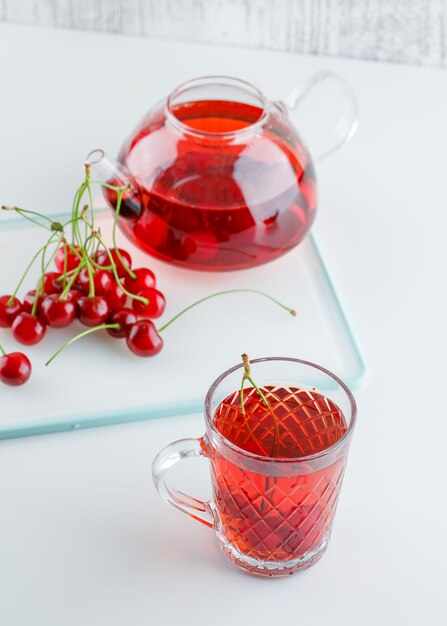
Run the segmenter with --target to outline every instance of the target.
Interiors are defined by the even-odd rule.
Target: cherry
[[[105,322],[109,314],[110,310],[107,300],[104,296],[82,296],[78,299],[77,306],[77,316],[81,323],[87,326],[97,326]]]
[[[172,255],[175,260],[185,261],[189,259],[189,257],[195,254],[197,250],[197,244],[194,238],[190,236],[187,236],[182,239],[175,239],[172,243]]]
[[[128,252],[120,248],[116,249],[110,247],[109,252],[116,266],[117,273],[119,277],[124,277],[127,273],[125,268],[118,256],[117,251],[118,250],[126,266],[130,269],[132,263],[131,258]],[[103,267],[107,267],[111,265],[111,262],[109,256],[105,250],[101,250],[98,254],[96,261],[99,266]]]
[[[163,338],[159,335],[173,323],[193,308],[212,298],[231,293],[245,292],[260,295],[272,301],[277,305],[286,310],[292,315],[296,317],[296,311],[286,306],[268,294],[254,289],[234,289],[217,292],[204,297],[194,302],[179,312],[161,327],[157,329],[152,321],[148,319],[136,320],[136,312],[129,308],[124,307],[109,314],[109,308],[105,296],[96,296],[92,297],[82,296],[78,299],[77,310],[78,316],[83,323],[92,327],[82,332],[69,340],[59,348],[47,362],[46,366],[50,363],[64,350],[76,341],[96,331],[108,330],[113,337],[125,337],[128,349],[138,356],[145,357],[155,356],[163,349]],[[24,313],[17,317],[28,315]],[[102,323],[108,318],[107,323]]]
[[[115,282],[115,280],[112,273],[104,270],[97,270],[94,276],[94,280],[95,292],[98,295],[107,295],[108,291]]]
[[[150,288],[139,292],[138,295],[148,300],[148,305],[136,299],[132,299],[132,307],[139,315],[151,318],[157,318],[161,316],[165,310],[166,302],[165,298],[161,292],[154,288]]]
[[[133,294],[137,294],[141,291],[147,289],[154,288],[156,285],[156,281],[154,273],[150,270],[146,268],[136,268],[138,269],[132,270],[136,277],[135,279],[127,274],[124,280],[124,284],[126,289]]]
[[[126,342],[129,349],[138,356],[145,357],[149,357],[154,356],[160,352],[163,347],[163,339],[158,333],[153,323],[149,320],[144,319],[136,322],[130,328],[126,338]]]
[[[82,295],[83,295],[82,292],[77,289],[73,288],[68,291],[67,296],[67,300],[69,300],[75,304],[75,306],[77,302]]]
[[[64,270],[68,272],[78,267],[82,259],[82,254],[81,254],[79,246],[71,244],[67,245],[64,245],[59,248],[56,254],[54,261],[56,267],[59,272],[63,273]]]
[[[5,295],[0,297],[0,327],[6,328],[11,326],[16,316],[20,313],[22,309],[22,305],[19,299],[15,297],[12,300],[11,304],[8,303],[11,297],[10,295]]]
[[[41,304],[40,317],[48,326],[55,328],[62,328],[71,324],[75,317],[76,309],[76,302],[70,298],[68,298],[62,300],[60,294],[50,294],[44,298]]]
[[[79,273],[76,279],[75,286],[75,288],[79,290],[84,293],[88,293],[90,284],[89,281],[89,276],[87,268],[84,267]]]
[[[62,276],[62,274],[55,272],[49,272],[44,275],[43,290],[46,295],[62,292],[64,287],[63,280],[59,280]]]
[[[31,313],[33,308],[36,295],[36,290],[32,290],[27,292],[23,299],[22,311],[29,313]],[[40,306],[43,298],[43,296],[39,295],[38,300],[35,312],[37,316],[40,310]]]
[[[105,270],[94,270],[93,275],[93,281],[96,295],[105,295],[107,291],[111,286],[114,281],[113,275],[109,272]],[[90,288],[90,283],[89,274],[87,268],[83,268],[80,272],[77,278],[77,284],[86,295]]]
[[[0,357],[0,380],[5,384],[12,386],[18,386],[24,384],[30,377],[32,368],[29,360],[26,355],[20,352],[14,352],[7,354],[3,353]]]
[[[134,234],[137,239],[138,240],[146,245],[151,249],[160,252],[166,250],[169,244],[170,231],[168,226],[162,218],[148,211],[147,213],[143,212],[140,218],[134,228]]]
[[[119,329],[108,328],[107,331],[112,337],[117,338],[123,338],[127,335],[131,328],[138,320],[136,313],[130,308],[123,307],[123,308],[113,311],[109,316],[106,323],[117,323],[121,325]]]
[[[106,291],[105,296],[108,302],[109,306],[111,310],[119,309],[124,306],[127,298],[126,294],[122,290],[114,279],[110,286]]]
[[[46,331],[46,325],[37,317],[25,312],[21,312],[15,319],[11,327],[12,333],[16,340],[25,345],[34,345],[41,341],[45,335]]]

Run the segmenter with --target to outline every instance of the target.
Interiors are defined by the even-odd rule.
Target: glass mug
[[[118,163],[102,160],[102,170],[110,169],[108,183],[130,185],[121,205],[120,226],[130,239],[150,254],[170,263],[198,270],[231,270],[252,267],[274,259],[296,246],[305,236],[314,221],[317,199],[314,159],[325,158],[351,138],[357,126],[358,106],[351,88],[341,77],[329,72],[320,72],[296,89],[283,101],[270,101],[258,88],[243,80],[224,76],[201,77],[184,83],[149,111],[121,148]],[[312,157],[288,115],[297,110],[309,93],[317,93],[320,86],[334,90],[320,98],[332,114],[335,96],[342,95],[344,108],[333,128],[319,144],[312,147]],[[116,208],[116,193],[106,189],[106,198],[112,208]],[[98,150],[91,162],[100,163]]]
[[[282,453],[274,458],[265,454],[253,452],[235,445],[235,422],[231,422],[231,410],[223,401],[240,393],[243,364],[239,364],[225,372],[213,383],[207,394],[204,407],[206,427],[205,435],[199,439],[183,439],[169,445],[160,452],[153,463],[153,477],[158,492],[169,504],[215,530],[220,547],[232,563],[253,574],[265,576],[284,576],[309,567],[321,558],[328,544],[356,418],[356,404],[351,392],[339,378],[324,368],[303,360],[277,357],[252,360],[253,377],[259,387],[269,390],[269,398],[274,398],[278,390],[300,388],[293,400],[299,399],[299,406],[305,419],[297,426],[290,411],[291,399],[282,395],[275,406],[275,413],[287,415],[281,423],[280,447]],[[199,456],[209,459],[213,496],[207,503],[178,491],[166,482],[166,472],[181,459]],[[344,427],[336,437],[333,428],[338,424]],[[273,435],[266,433],[263,443]],[[250,387],[247,397],[256,390]],[[226,431],[222,419],[229,423]]]

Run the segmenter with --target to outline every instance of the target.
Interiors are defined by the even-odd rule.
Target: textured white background
[[[201,42],[250,46],[290,51],[439,66],[447,66],[447,0],[0,0],[0,20],[31,23],[81,29],[180,39]]]

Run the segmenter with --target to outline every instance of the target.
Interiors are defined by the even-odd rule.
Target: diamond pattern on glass
[[[300,389],[295,387],[266,386],[261,388],[268,402],[269,408],[264,404],[255,389],[251,387],[244,389],[244,404],[246,416],[242,414],[239,390],[223,400],[216,410],[214,420],[216,426],[225,438],[244,449],[254,453],[270,456],[275,447],[275,419],[278,426],[279,440],[275,456],[283,458],[293,458],[310,455],[332,446],[346,431],[346,422],[342,413],[335,403],[323,395],[313,390]]]
[[[231,461],[215,450],[212,457],[212,465],[215,501],[225,541],[245,557],[264,562],[282,562],[306,556],[323,544],[330,532],[345,465],[344,457],[326,467],[308,465],[306,473],[291,476],[287,474],[289,464],[284,464],[278,476],[278,465],[274,476],[262,475],[251,471],[233,457]],[[346,422],[339,408],[330,400],[313,390],[269,386],[262,388],[270,407],[265,406],[254,388],[247,388],[244,393],[245,417],[241,411],[239,392],[234,393],[221,403],[215,412],[215,425],[225,437],[243,449],[257,454],[270,455],[274,449],[276,458],[296,458],[315,453],[331,446],[346,432]],[[279,437],[279,441],[275,440],[275,421]]]

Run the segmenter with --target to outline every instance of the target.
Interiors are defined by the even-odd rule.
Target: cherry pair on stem
[[[279,302],[271,296],[260,291],[249,289],[237,289],[218,292],[205,297],[195,302],[175,315],[172,319],[157,330],[152,320],[138,320],[134,311],[129,308],[123,308],[112,315],[111,323],[88,329],[68,341],[47,361],[46,366],[66,348],[79,339],[99,330],[106,329],[110,336],[117,338],[125,338],[127,345],[131,351],[139,356],[146,357],[154,356],[160,352],[163,346],[163,340],[160,334],[174,322],[194,307],[214,297],[234,293],[247,292],[261,295],[269,299],[295,316],[296,312]],[[31,364],[27,356],[20,352],[6,353],[0,345],[0,380],[4,383],[11,386],[18,386],[24,384],[30,377],[32,369]],[[244,384],[247,379],[256,389],[264,403],[268,406],[268,402],[262,392],[256,385],[251,377],[249,361],[247,355],[242,355],[244,363],[244,373],[241,386],[241,409],[246,421],[244,402]]]
[[[136,320],[135,312],[128,308],[121,309],[112,314],[108,323],[89,329],[70,339],[47,361],[46,366],[66,348],[76,341],[96,331],[105,329],[113,338],[125,338],[127,346],[136,356],[151,357],[159,353],[163,347],[163,340],[160,334],[174,322],[195,307],[213,298],[229,294],[242,293],[253,293],[269,299],[295,317],[296,311],[286,306],[270,295],[261,291],[253,289],[234,289],[213,293],[198,300],[182,310],[166,323],[157,329],[152,321],[148,319]]]

